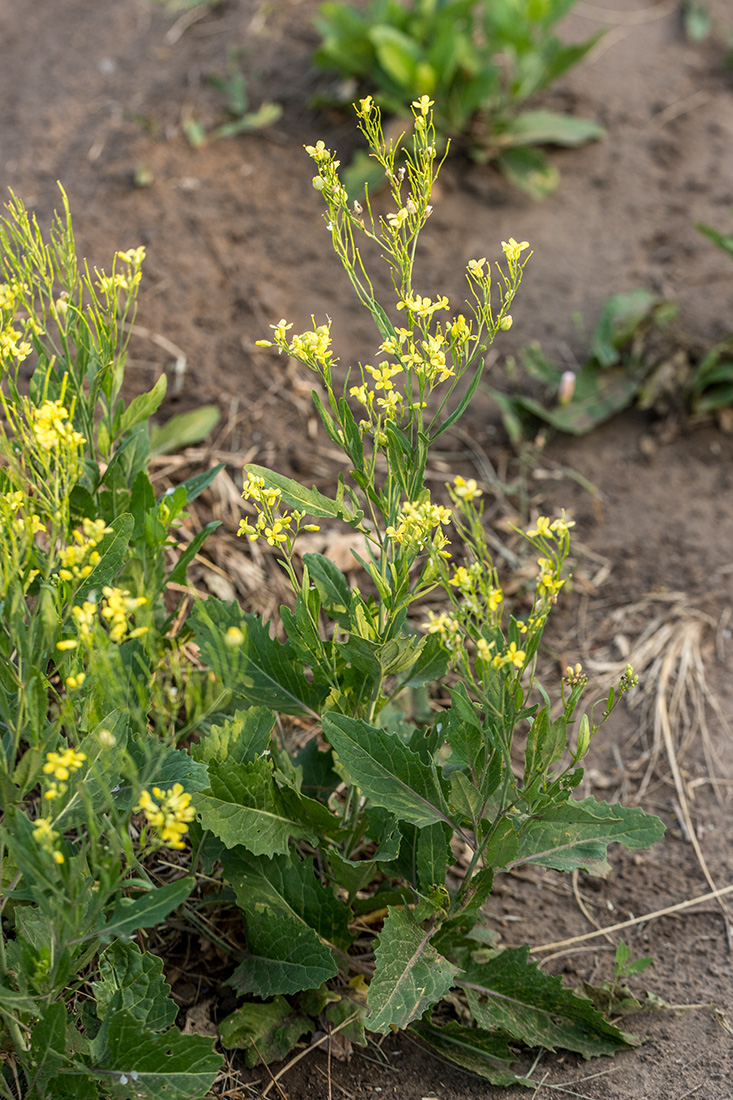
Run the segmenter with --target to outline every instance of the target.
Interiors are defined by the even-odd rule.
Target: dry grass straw
[[[617,682],[629,663],[640,680],[640,687],[627,698],[630,706],[640,710],[640,728],[635,740],[646,741],[647,747],[636,761],[624,760],[625,767],[632,773],[643,772],[633,798],[640,802],[665,760],[676,792],[675,810],[685,839],[691,844],[706,880],[724,915],[729,950],[732,946],[730,911],[721,896],[729,889],[719,890],[709,870],[690,811],[693,793],[683,774],[681,763],[694,745],[700,744],[707,771],[707,778],[722,806],[730,792],[725,787],[730,778],[726,776],[708,724],[708,715],[711,710],[720,723],[721,730],[730,736],[731,728],[715,693],[708,682],[706,671],[718,645],[723,623],[691,605],[685,593],[651,593],[635,604],[615,611],[611,617],[615,625],[621,626],[639,621],[645,623],[637,639],[632,644],[624,634],[617,633],[613,641],[624,658],[620,661],[585,658],[585,666],[594,678],[590,688],[602,694]]]

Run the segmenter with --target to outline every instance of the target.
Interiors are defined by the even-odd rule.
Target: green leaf
[[[642,323],[651,317],[654,310],[660,303],[659,298],[644,288],[638,288],[631,291],[614,295],[605,302],[591,340],[591,351],[594,357],[601,366],[606,367],[619,363],[621,358],[619,349],[629,342]]]
[[[292,994],[319,986],[338,972],[331,950],[318,937],[314,930],[292,918],[270,912],[260,912],[247,917],[246,924],[248,954],[227,981],[240,995],[252,994],[264,998],[279,994]]]
[[[186,501],[189,503],[196,499],[215,479],[219,472],[225,468],[225,464],[219,463],[205,472],[194,476],[181,483],[180,487],[184,489],[186,493]]]
[[[150,433],[150,443],[151,453],[157,455],[171,454],[207,439],[221,418],[221,413],[217,405],[204,405],[185,413],[174,415],[161,427],[153,426]]]
[[[703,41],[710,35],[713,27],[713,21],[707,6],[696,0],[686,0],[684,7],[684,27],[686,36],[689,41],[695,43]]]
[[[92,984],[96,1001],[98,1018],[102,1020],[107,1016],[113,998],[119,993],[120,997],[119,1005],[142,1024],[154,1031],[161,1031],[175,1022],[178,1009],[170,997],[170,988],[163,976],[163,960],[151,952],[142,953],[136,943],[116,941],[106,948],[99,960],[100,979]]]
[[[421,1015],[447,993],[453,984],[459,969],[438,953],[429,942],[433,932],[432,928],[426,932],[405,910],[390,907],[379,940],[379,945],[375,953],[376,969],[370,984],[367,1000],[370,1011],[366,1023],[368,1030],[385,1034],[393,1027],[402,1028]]]
[[[491,1032],[498,1029],[531,1046],[539,1046],[552,1051],[560,1047],[582,1054],[584,1058],[613,1053],[617,1050],[634,1044],[635,1040],[612,1025],[593,1006],[589,1000],[579,997],[563,986],[559,978],[540,970],[536,964],[529,961],[529,948],[525,946],[517,949],[506,949],[496,954],[488,962],[478,963],[472,960],[458,984],[465,990],[471,1012],[481,1028]]]
[[[508,139],[512,145],[537,144],[549,144],[568,147],[578,146],[592,140],[598,140],[606,134],[604,128],[595,122],[548,110],[541,109],[522,112],[508,124],[506,132],[501,135],[503,140]]]
[[[323,732],[354,784],[362,789],[375,805],[383,807],[401,819],[422,827],[441,821],[449,821],[449,812],[436,771],[400,741],[385,731],[344,715],[326,715],[323,721]]]
[[[536,715],[531,726],[525,750],[525,764],[524,784],[527,788],[536,777],[544,776],[550,767],[561,758],[566,744],[566,720],[563,714],[551,724],[549,718],[549,707],[545,706]]]
[[[250,763],[268,748],[276,716],[265,707],[251,707],[243,710],[237,710],[232,717],[225,719],[222,725],[212,725],[199,744],[191,744],[190,749],[191,756],[197,761],[207,764],[211,761],[238,763]]]
[[[123,434],[130,429],[140,423],[149,419],[152,414],[156,412],[165,397],[167,386],[166,374],[162,374],[158,379],[151,390],[134,398],[123,412],[119,423],[118,434]]]
[[[451,1021],[441,1026],[427,1020],[414,1022],[409,1028],[442,1057],[455,1064],[490,1081],[493,1085],[505,1087],[517,1084],[533,1087],[529,1079],[508,1071],[508,1065],[516,1061],[516,1056],[509,1045],[511,1037],[499,1032],[490,1032]]]
[[[67,1017],[66,1009],[63,999],[46,1006],[39,1020],[34,1027],[31,1036],[30,1063],[32,1067],[31,1076],[31,1092],[37,1091],[38,1096],[45,1096],[47,1085],[58,1069],[67,1060],[66,1051],[66,1039]]]
[[[219,1034],[223,1046],[228,1049],[243,1049],[245,1065],[252,1068],[262,1060],[267,1063],[284,1059],[303,1035],[312,1029],[312,1023],[308,1018],[296,1012],[284,997],[278,996],[274,1000],[256,1004],[245,1004],[223,1019],[219,1025]]]
[[[540,819],[531,821],[518,835],[517,855],[508,866],[529,862],[568,872],[580,868],[597,875],[605,875],[611,869],[606,857],[608,844],[614,841],[621,843],[631,850],[649,847],[664,836],[664,826],[658,818],[637,808],[598,802],[591,796],[585,799],[545,808]]]
[[[283,713],[299,715],[317,709],[326,697],[328,689],[309,682],[303,673],[303,665],[290,643],[282,644],[270,636],[269,629],[255,614],[243,615],[237,603],[228,604],[213,598],[197,603],[190,620],[202,658],[221,679],[225,687],[246,700],[249,705],[264,706]],[[227,631],[232,628],[242,633],[242,644],[228,644]]]
[[[98,932],[100,941],[106,943],[113,939],[125,937],[140,929],[152,927],[159,924],[188,897],[195,885],[195,878],[185,877],[155,888],[136,898],[121,898],[117,903],[108,921]]]
[[[315,553],[305,553],[302,559],[319,593],[323,610],[342,627],[348,628],[350,624],[349,611],[351,600],[351,590],[345,576],[332,561],[323,555]]]
[[[208,523],[202,528],[186,546],[175,565],[166,578],[164,583],[165,587],[174,584],[185,584],[187,579],[186,575],[188,567],[196,556],[209,535],[221,525],[221,521],[216,520]]]
[[[414,94],[417,95],[416,72],[421,53],[420,46],[416,40],[396,28],[385,23],[370,27],[368,37],[374,46],[379,63],[390,79],[397,87],[403,96]]]
[[[98,1034],[91,1042],[92,1063],[89,1072],[98,1077],[108,1100],[130,1100],[131,1096],[154,1100],[199,1100],[207,1094],[218,1074],[223,1059],[212,1049],[213,1039],[195,1035],[184,1035],[175,1027],[163,1032],[151,1032],[129,1012],[116,1008],[107,1015]]]
[[[316,518],[337,518],[356,523],[360,518],[360,514],[350,513],[345,506],[324,496],[314,487],[308,489],[296,481],[259,465],[247,464],[244,468],[244,473],[263,478],[267,487],[280,490],[282,502],[290,509],[299,511]]]
[[[196,793],[191,800],[204,828],[209,830],[229,848],[242,845],[254,854],[271,856],[288,853],[291,838],[314,839],[313,834],[298,821],[290,817],[284,806],[281,794],[273,779],[271,759],[260,757],[246,764],[213,760],[209,763],[210,793]]]
[[[322,939],[344,950],[351,944],[353,937],[349,930],[350,910],[330,889],[322,885],[316,874],[313,858],[301,859],[291,852],[287,857],[277,856],[271,859],[253,856],[240,850],[223,854],[224,872],[233,889],[239,905],[248,917],[258,912],[279,914],[312,930]]]
[[[126,513],[119,516],[108,525],[112,530],[100,540],[97,549],[99,560],[89,575],[82,583],[75,595],[75,602],[79,607],[93,589],[100,593],[103,587],[112,583],[127,560],[129,544],[135,524],[132,514]]]
[[[503,151],[495,162],[502,172],[511,182],[539,202],[552,194],[557,188],[560,178],[559,171],[547,161],[546,157],[536,149],[525,146],[519,146]]]

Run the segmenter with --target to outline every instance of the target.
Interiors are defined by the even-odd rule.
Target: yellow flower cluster
[[[62,580],[85,579],[100,560],[100,556],[96,548],[104,535],[112,532],[112,528],[105,525],[102,519],[92,520],[85,518],[81,530],[76,529],[73,533],[74,542],[60,551],[61,568],[59,570],[59,576]]]
[[[502,241],[502,249],[509,263],[510,267],[515,267],[520,257],[521,253],[529,247],[529,242],[525,241],[519,243],[511,236],[508,242]]]
[[[148,627],[139,627],[129,630],[129,617],[140,607],[147,603],[147,597],[132,597],[127,590],[109,586],[103,586],[103,598],[101,606],[101,615],[107,622],[110,628],[109,633],[112,642],[120,642],[124,639],[132,639],[140,636],[147,631]]]
[[[144,812],[148,823],[163,844],[172,849],[183,849],[185,845],[182,839],[188,830],[188,824],[194,819],[195,809],[190,805],[191,795],[185,791],[180,783],[176,783],[171,789],[164,791],[157,787],[152,788],[157,803],[146,789],[142,791],[138,803],[134,808],[134,812]]]
[[[473,615],[479,615],[487,608],[492,617],[504,598],[501,589],[486,583],[486,570],[480,562],[474,562],[467,566],[458,566],[449,580],[450,585],[458,589],[463,597],[466,607]]]
[[[267,487],[263,477],[248,472],[247,480],[244,482],[242,495],[245,499],[253,501],[258,511],[257,519],[254,525],[245,519],[241,520],[237,534],[239,536],[246,534],[252,542],[263,536],[270,546],[286,544],[289,550],[300,529],[305,513],[297,511],[275,514],[281,502],[281,490],[273,487]],[[307,531],[316,531],[320,529],[317,525],[308,524],[301,528]]]
[[[50,752],[46,753],[46,762],[43,767],[44,774],[51,775],[57,780],[66,781],[72,771],[79,770],[86,759],[86,755],[71,748],[67,748],[63,753]]]
[[[0,362],[7,359],[13,359],[17,364],[22,362],[32,353],[32,346],[12,324],[6,324],[0,331]]]
[[[483,638],[479,638],[476,644],[477,654],[480,660],[486,664],[490,664],[495,669],[511,667],[522,670],[526,657],[526,652],[518,648],[515,642],[511,642],[501,654],[493,654],[494,642],[488,642]]]
[[[434,529],[451,522],[452,512],[441,505],[432,504],[429,498],[416,504],[408,501],[403,504],[396,525],[391,525],[386,528],[386,534],[390,539],[411,550],[424,550]],[[433,548],[441,552],[449,542],[439,529],[432,538]]]
[[[63,794],[66,790],[66,782],[69,778],[71,773],[80,769],[87,758],[85,754],[68,747],[63,753],[50,752],[46,754],[46,762],[43,767],[43,774],[52,776],[56,782],[52,782],[44,793],[45,799],[52,800]]]
[[[69,411],[60,400],[51,401],[47,400],[40,406],[32,409],[31,427],[37,443],[42,449],[47,451],[65,448],[78,448],[86,441],[79,432],[75,431],[69,422]]]
[[[476,480],[472,478],[466,479],[458,474],[454,479],[452,488],[452,492],[458,500],[467,502],[471,502],[482,495],[482,491],[478,489]]]
[[[529,537],[556,538],[561,538],[568,534],[570,528],[575,526],[575,522],[567,519],[563,508],[560,518],[550,521],[549,517],[543,516],[539,516],[534,527],[526,532]]]
[[[538,563],[540,570],[537,587],[539,595],[548,599],[554,604],[557,599],[557,595],[566,582],[560,578],[557,566],[555,562],[548,558],[540,557]]]
[[[45,525],[38,514],[34,512],[20,513],[27,501],[22,491],[16,490],[0,494],[0,520],[3,524],[10,523],[16,536],[20,537],[26,535],[32,538],[36,533],[45,530]]]
[[[456,619],[444,612],[436,613],[429,610],[427,620],[422,623],[422,627],[429,633],[439,635],[442,643],[449,652],[454,652],[461,645],[462,634],[460,625]]]
[[[431,318],[436,311],[449,308],[449,299],[445,296],[439,296],[434,301],[428,297],[423,297],[419,295],[408,295],[399,301],[396,308],[400,310],[404,309],[410,314],[416,317],[423,318]]]
[[[34,822],[33,833],[34,840],[47,852],[51,855],[54,861],[58,864],[64,863],[64,857],[60,850],[54,846],[59,834],[57,831],[53,829],[50,823],[47,819],[39,818]]]
[[[147,603],[147,597],[132,597],[128,590],[105,585],[102,590],[103,598],[100,604],[87,600],[81,605],[72,606],[71,612],[77,631],[78,638],[64,639],[58,642],[56,648],[61,652],[76,649],[80,643],[87,647],[92,645],[94,638],[94,631],[98,611],[109,627],[109,638],[116,643],[140,637],[147,632],[148,626],[141,626],[130,629],[130,617],[140,607]],[[66,684],[74,689],[83,683],[83,673],[67,679]]]
[[[132,293],[140,283],[141,277],[141,266],[145,257],[145,249],[143,245],[138,248],[116,253],[116,258],[130,266],[126,273],[115,272],[109,277],[102,271],[95,269],[97,277],[97,286],[108,299],[116,297],[117,292]]]

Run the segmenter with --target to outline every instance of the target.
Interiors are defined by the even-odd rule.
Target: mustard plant
[[[0,658],[0,1040],[13,1053],[0,1072],[2,1097],[163,1097],[175,1082],[177,1096],[200,1096],[214,1079],[220,1062],[207,1039],[183,1035],[171,1026],[177,1013],[156,956],[143,955],[131,936],[160,923],[193,890],[194,878],[184,872],[162,883],[152,868],[159,849],[181,850],[193,815],[191,792],[206,779],[176,742],[218,698],[192,686],[171,711],[164,703],[182,684],[180,642],[169,629],[176,604],[164,603],[164,591],[171,579],[184,580],[191,547],[170,564],[175,528],[187,503],[212,477],[204,474],[157,501],[148,474],[148,418],[164,397],[165,379],[127,404],[122,397],[125,353],[141,275],[144,249],[117,253],[110,274],[78,265],[66,195],[48,240],[15,197],[0,222]]]
[[[242,708],[209,732],[192,754],[207,766],[209,785],[191,800],[244,918],[247,949],[230,982],[246,1002],[220,1025],[224,1044],[245,1049],[247,1059],[283,1056],[317,1014],[325,1027],[342,1026],[351,1041],[409,1026],[441,1053],[500,1084],[532,1083],[514,1064],[516,1044],[568,1048],[590,1058],[633,1042],[584,999],[530,962],[527,948],[504,949],[490,935],[481,915],[496,874],[524,864],[604,874],[611,840],[636,848],[660,838],[662,824],[639,809],[572,797],[591,741],[635,679],[631,668],[607,698],[583,712],[585,678],[579,665],[566,670],[555,707],[535,671],[544,628],[566,580],[572,520],[540,516],[524,536],[538,564],[531,606],[509,611],[499,574],[487,548],[480,486],[459,474],[435,497],[425,479],[431,448],[463,415],[481,379],[485,356],[494,338],[511,324],[511,308],[530,254],[528,242],[502,241],[500,263],[475,258],[466,265],[468,305],[456,314],[441,289],[422,286],[415,264],[417,240],[431,213],[431,190],[441,166],[429,96],[412,102],[413,126],[407,150],[384,136],[379,110],[369,96],[357,105],[358,124],[389,185],[392,211],[382,215],[348,196],[339,175],[339,160],[321,141],[308,147],[333,249],[377,330],[374,361],[343,372],[334,356],[329,320],[299,332],[284,318],[263,344],[300,361],[320,382],[313,399],[326,433],[348,464],[333,498],[259,465],[245,467],[244,496],[252,511],[240,528],[243,539],[266,542],[276,551],[293,588],[294,606],[280,610],[285,642],[278,641],[258,616],[213,599],[196,605],[191,622],[202,658]],[[361,537],[361,578],[356,586],[322,553],[297,553],[298,536],[323,521],[344,523]],[[386,306],[376,298],[362,243],[378,245],[391,273],[393,297]],[[311,728],[310,740],[297,752],[287,730],[294,719]]]

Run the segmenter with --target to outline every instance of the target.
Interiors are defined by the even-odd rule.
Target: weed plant
[[[365,10],[338,1],[323,4],[314,23],[323,40],[314,57],[318,66],[359,82],[379,106],[401,119],[408,118],[415,88],[422,88],[435,99],[435,121],[439,142],[457,138],[477,162],[492,161],[511,181],[538,200],[553,192],[559,181],[559,173],[537,146],[576,146],[604,135],[599,124],[545,108],[527,109],[527,103],[580,61],[598,40],[598,34],[578,44],[564,45],[552,29],[574,7],[574,0],[371,0]],[[365,159],[356,160],[344,179],[352,194],[360,193],[363,179],[375,184],[378,177],[365,171]]]
[[[453,315],[443,294],[422,295],[413,281],[415,251],[440,165],[430,99],[414,101],[412,140],[401,168],[370,96],[358,105],[359,125],[389,184],[395,209],[383,218],[347,199],[334,156],[321,141],[310,147],[333,248],[378,331],[378,357],[338,386],[328,321],[298,334],[282,319],[268,342],[311,368],[327,396],[313,396],[326,433],[348,461],[334,498],[256,465],[245,468],[244,495],[253,509],[240,534],[273,546],[293,587],[293,607],[281,609],[282,643],[259,617],[216,599],[199,602],[182,627],[176,593],[211,524],[180,553],[174,535],[187,503],[211,482],[215,469],[156,499],[148,474],[149,418],[163,399],[165,381],[127,404],[121,398],[126,340],[138,290],[143,249],[117,254],[110,274],[78,268],[66,198],[47,243],[18,200],[12,200],[0,232],[4,281],[0,286],[3,428],[0,662],[1,905],[0,1016],[4,1058],[0,1092],[4,1098],[192,1098],[206,1095],[221,1064],[210,1039],[178,1032],[160,958],[140,945],[193,891],[197,875],[241,914],[245,946],[229,980],[244,1003],[219,1024],[222,1043],[253,1061],[283,1057],[316,1020],[354,1042],[408,1026],[442,1055],[501,1085],[533,1082],[516,1064],[520,1045],[603,1055],[634,1042],[592,1004],[531,963],[527,947],[503,949],[481,919],[495,874],[525,864],[605,874],[609,842],[644,848],[661,836],[662,825],[643,810],[572,798],[590,742],[634,680],[630,668],[605,700],[583,712],[581,666],[566,670],[556,714],[535,669],[545,624],[567,579],[571,520],[541,516],[524,536],[539,562],[531,608],[508,615],[498,573],[487,550],[477,483],[457,475],[438,501],[424,484],[431,446],[462,417],[481,379],[485,354],[497,333],[511,325],[510,309],[529,255],[527,242],[504,241],[502,263],[468,262],[468,313]],[[361,590],[321,553],[296,554],[297,536],[322,520],[343,522],[363,539]],[[395,296],[390,313],[376,300],[359,246],[361,238],[378,242],[391,270]],[[310,732],[303,749],[293,749],[294,725]],[[199,650],[195,668],[183,648],[194,639]]]

